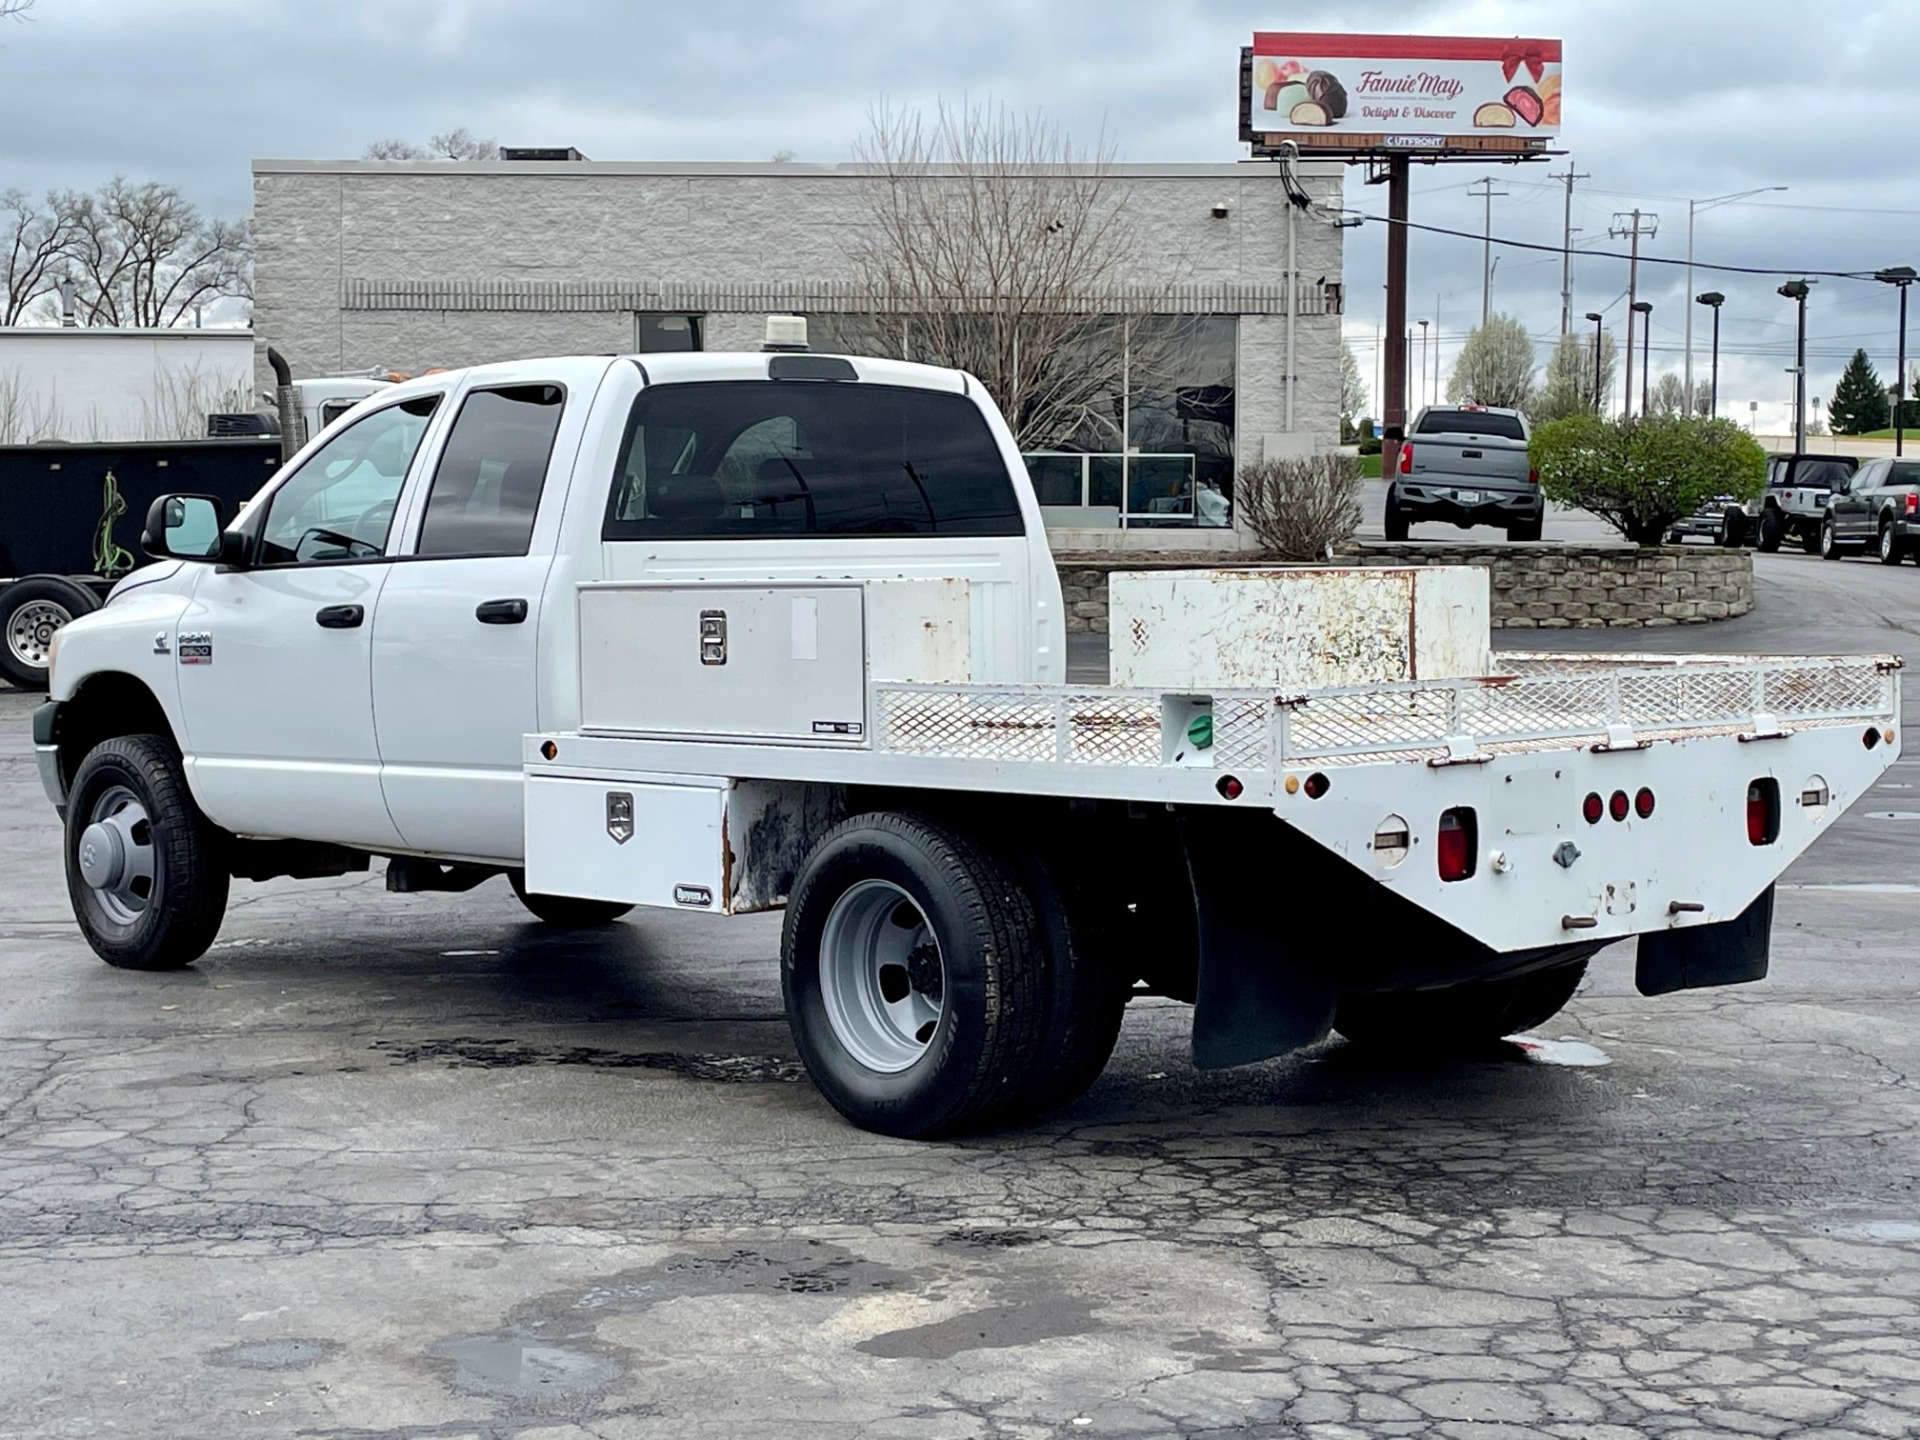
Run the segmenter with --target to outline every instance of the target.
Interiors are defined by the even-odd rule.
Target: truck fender
[[[1732,920],[1642,934],[1637,943],[1636,986],[1643,995],[1654,996],[1684,989],[1712,987],[1751,982],[1767,977],[1775,890],[1770,884],[1743,913]]]
[[[1214,1069],[1253,1063],[1315,1043],[1331,1030],[1338,996],[1325,970],[1289,956],[1287,908],[1275,900],[1274,816],[1234,815],[1212,810],[1180,821],[1197,921],[1199,962],[1192,1035],[1192,1057],[1197,1068]]]

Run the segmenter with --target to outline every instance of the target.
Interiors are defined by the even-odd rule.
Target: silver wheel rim
[[[833,1033],[852,1058],[868,1070],[891,1074],[907,1070],[926,1053],[944,1014],[944,964],[938,944],[917,903],[902,888],[883,880],[862,880],[835,900],[823,927],[820,944],[820,980],[823,1003]]]
[[[1830,552],[1836,548],[1835,539],[1835,528],[1833,523],[1830,519],[1822,522],[1822,549]]]
[[[73,618],[70,611],[54,601],[33,600],[19,607],[8,619],[6,637],[9,652],[17,661],[35,668],[47,668],[53,635]]]
[[[1882,525],[1880,533],[1880,554],[1883,559],[1891,557],[1893,551],[1893,533],[1890,525]]]
[[[157,871],[151,819],[141,799],[127,786],[115,785],[104,791],[94,803],[76,847],[75,861],[82,879],[103,915],[118,926],[130,926],[138,922],[152,904]]]

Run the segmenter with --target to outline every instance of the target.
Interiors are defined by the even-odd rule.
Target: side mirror
[[[158,497],[149,508],[141,537],[142,548],[153,558],[195,561],[211,561],[219,558],[222,546],[222,518],[220,501],[211,496],[170,494]]]

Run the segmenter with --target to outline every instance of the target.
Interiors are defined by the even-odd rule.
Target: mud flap
[[[1228,818],[1215,809],[1199,824],[1181,824],[1197,920],[1199,960],[1192,1035],[1193,1062],[1201,1070],[1249,1064],[1298,1049],[1324,1038],[1332,1024],[1337,996],[1327,978],[1289,961],[1286,910],[1276,904],[1275,883],[1277,827],[1271,815]]]
[[[1756,981],[1767,976],[1775,890],[1771,884],[1742,914],[1731,921],[1640,935],[1635,984],[1643,995],[1654,996],[1684,989],[1713,987]]]

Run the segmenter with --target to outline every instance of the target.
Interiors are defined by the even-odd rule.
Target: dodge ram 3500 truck
[[[1066,684],[1060,592],[1035,499],[1008,426],[974,378],[903,362],[798,352],[538,359],[442,373],[391,387],[309,444],[234,518],[201,496],[161,497],[148,516],[149,565],[62,631],[34,738],[46,791],[63,813],[70,898],[84,936],[109,964],[155,970],[190,964],[217,936],[232,879],[342,874],[385,856],[390,890],[462,890],[502,874],[542,922],[605,925],[637,905],[729,915],[785,907],[780,972],[796,1046],[825,1096],[859,1126],[914,1136],[999,1124],[1075,1098],[1105,1066],[1128,998],[1142,987],[1192,1002],[1198,1064],[1244,1064],[1340,1032],[1359,1043],[1490,1039],[1538,1024],[1566,1002],[1597,949],[1633,937],[1645,993],[1755,979],[1766,973],[1774,881],[1897,753],[1898,663],[1888,658],[1488,656],[1484,571],[1283,571],[1115,577],[1117,686]]]

